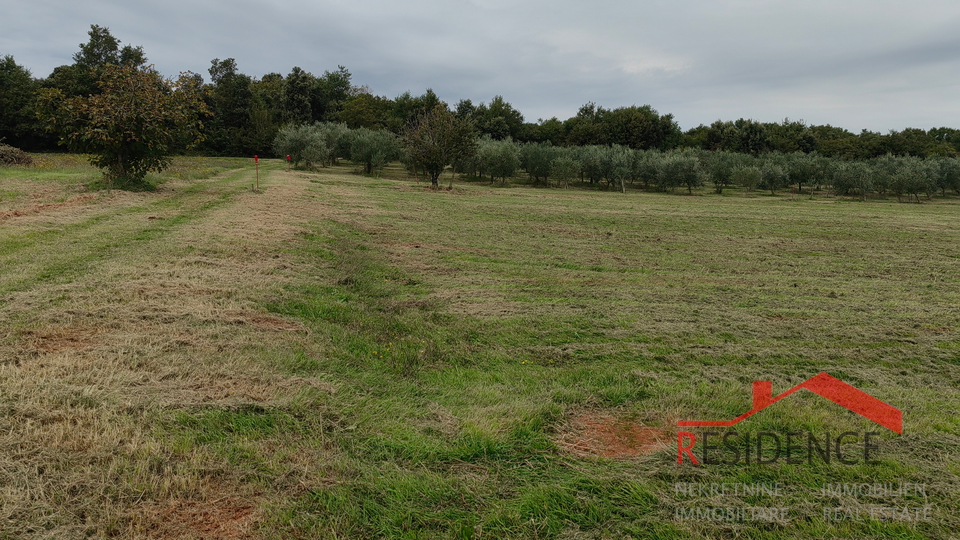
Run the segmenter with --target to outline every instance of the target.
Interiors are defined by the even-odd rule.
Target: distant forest
[[[531,123],[501,95],[477,104],[466,98],[452,105],[443,102],[430,88],[418,96],[408,92],[392,98],[377,95],[368,87],[355,84],[348,69],[344,66],[316,75],[294,66],[286,75],[271,72],[259,78],[241,73],[234,58],[212,60],[207,79],[195,74],[202,82],[210,115],[203,119],[205,139],[196,151],[204,154],[228,156],[273,155],[275,139],[283,126],[330,122],[342,123],[352,129],[364,128],[400,134],[417,117],[443,103],[457,118],[470,120],[477,134],[495,140],[546,143],[559,147],[617,145],[637,150],[696,149],[758,155],[769,153],[816,153],[821,156],[862,160],[888,155],[924,157],[945,156],[956,157],[960,151],[960,130],[946,127],[927,130],[910,128],[883,134],[866,130],[856,133],[828,125],[811,125],[788,119],[773,124],[747,119],[721,120],[682,131],[671,114],[662,114],[648,105],[607,108],[591,102],[581,107],[575,116],[564,120],[552,118]],[[28,151],[57,151],[57,136],[45,132],[35,115],[37,90],[44,88],[58,88],[68,97],[98,93],[97,73],[104,65],[145,65],[149,62],[142,48],[123,45],[106,28],[94,25],[89,32],[90,39],[73,56],[74,64],[57,67],[48,77],[39,79],[8,55],[0,59],[0,140]]]

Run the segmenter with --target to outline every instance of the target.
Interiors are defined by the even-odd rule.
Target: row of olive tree
[[[333,164],[339,159],[346,159],[362,165],[366,174],[379,173],[389,162],[403,158],[401,140],[391,132],[364,128],[352,129],[343,124],[324,122],[318,122],[313,124],[297,125],[287,125],[279,131],[274,141],[274,150],[280,155],[289,155],[294,167],[312,169]]]
[[[943,196],[949,191],[960,193],[960,159],[944,157],[924,158],[888,155],[870,160],[853,161],[799,152],[789,154],[771,153],[756,156],[741,153],[684,149],[662,152],[655,150],[638,150],[619,145],[601,146],[557,147],[547,143],[516,143],[508,139],[499,142],[486,137],[477,140],[477,153],[465,157],[454,166],[457,171],[480,178],[489,177],[492,183],[498,179],[503,183],[523,169],[532,184],[567,185],[573,180],[625,191],[627,186],[668,192],[682,187],[689,192],[708,183],[717,194],[735,185],[748,190],[763,189],[773,193],[789,187],[800,193],[829,186],[838,194],[865,197],[867,193],[919,198],[921,194],[929,196],[939,191]]]
[[[505,184],[524,170],[533,184],[566,186],[575,181],[626,192],[627,187],[661,191],[684,189],[690,193],[708,183],[718,195],[732,185],[748,190],[763,189],[774,193],[788,187],[799,193],[831,186],[836,194],[864,197],[869,193],[916,198],[951,191],[960,193],[960,159],[944,157],[924,158],[888,155],[866,161],[853,161],[799,152],[785,154],[776,152],[757,155],[696,149],[640,150],[621,145],[560,147],[547,143],[517,143],[510,139],[496,140],[489,136],[474,137],[470,122],[460,120],[443,107],[439,106],[412,123],[401,138],[385,130],[351,129],[342,124],[326,123],[284,127],[278,135],[274,146],[276,153],[290,155],[296,167],[312,168],[332,164],[338,159],[347,159],[362,165],[367,173],[379,172],[389,161],[400,159],[415,175],[426,174],[436,188],[440,173],[451,164],[454,172]]]

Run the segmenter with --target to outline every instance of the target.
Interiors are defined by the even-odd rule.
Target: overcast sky
[[[273,71],[287,74],[294,65],[318,75],[344,64],[353,75],[353,84],[369,86],[374,93],[392,98],[408,90],[416,96],[431,88],[451,105],[466,97],[478,104],[500,94],[530,121],[556,116],[563,121],[590,100],[607,108],[648,104],[662,114],[671,113],[684,130],[719,119],[751,118],[769,123],[789,119],[883,132],[911,127],[960,126],[960,2],[942,0],[669,0],[391,0],[193,0],[0,0],[0,55],[12,55],[36,77],[46,77],[57,65],[70,64],[92,23],[107,27],[123,44],[142,45],[150,62],[168,77],[189,69],[207,77],[211,59],[235,58],[241,72],[257,77]]]

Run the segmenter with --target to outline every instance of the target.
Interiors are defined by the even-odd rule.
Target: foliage
[[[350,160],[357,163],[363,163],[366,174],[372,174],[375,170],[378,174],[387,163],[400,157],[401,149],[400,142],[397,136],[387,131],[381,130],[376,131],[365,128],[361,128],[351,132]]]
[[[425,171],[430,177],[433,188],[439,187],[439,177],[446,166],[476,152],[476,143],[472,124],[467,120],[459,119],[450,112],[444,104],[437,104],[434,108],[419,117],[407,127],[403,136],[403,141],[407,154],[414,166]]]
[[[960,159],[940,157],[935,159],[936,171],[936,184],[944,197],[948,189],[960,194]]]
[[[507,178],[515,175],[520,166],[520,149],[511,139],[499,140],[492,139],[488,134],[478,140],[477,155],[480,164],[480,168],[490,174],[492,183],[498,178],[505,184]]]
[[[531,142],[524,144],[520,147],[520,165],[536,183],[542,181],[549,183],[549,178],[551,171],[551,163],[561,155],[563,150],[554,146],[550,143]]]
[[[893,176],[890,189],[899,198],[904,195],[914,196],[919,203],[919,193],[925,193],[928,198],[937,190],[935,163],[915,157],[904,157],[899,160],[899,166]]]
[[[744,161],[741,154],[720,150],[703,155],[703,163],[708,177],[713,183],[716,194],[722,194],[723,189],[734,184],[733,174],[739,165]]]
[[[280,129],[273,143],[273,149],[279,155],[284,156],[289,155],[294,167],[310,169],[331,164],[338,158],[349,158],[352,136],[349,129],[340,124],[318,122],[310,125],[287,125]]]
[[[733,182],[738,185],[743,187],[748,190],[754,190],[760,183],[762,176],[760,168],[754,165],[742,165],[733,170],[731,178]]]
[[[693,188],[703,185],[706,173],[697,156],[690,152],[675,152],[664,156],[660,164],[658,178],[659,186],[665,190],[683,186],[688,187],[688,193],[692,193]]]
[[[59,133],[62,143],[72,151],[92,154],[91,164],[103,169],[108,184],[125,189],[141,189],[147,186],[144,181],[147,171],[160,171],[169,163],[171,153],[178,149],[179,142],[186,141],[188,147],[202,140],[200,114],[207,112],[196,77],[189,73],[183,73],[177,81],[164,78],[151,67],[105,65],[98,83],[101,93],[83,97],[66,98],[61,90],[49,89],[41,91],[38,102],[38,115],[50,130]]]
[[[33,105],[34,101],[33,94],[38,86],[27,69],[17,64],[12,56],[7,55],[0,59],[0,140],[8,139],[15,145],[19,145],[29,137],[34,123]]]
[[[833,177],[833,184],[835,193],[843,195],[859,195],[861,199],[865,199],[867,193],[873,189],[872,180],[874,171],[865,162],[852,161],[839,164],[835,169]]]
[[[561,155],[552,162],[550,168],[550,176],[556,180],[558,187],[563,186],[567,186],[571,180],[577,178],[580,173],[581,167],[580,163],[568,155]]]
[[[783,165],[779,161],[781,160],[768,159],[764,160],[760,168],[761,175],[759,187],[770,190],[772,194],[776,194],[776,191],[789,185],[789,177],[788,172]]]

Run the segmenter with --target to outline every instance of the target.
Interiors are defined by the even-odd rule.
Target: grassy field
[[[287,171],[280,162],[260,162],[260,193],[253,192],[254,170],[248,161],[180,158],[149,193],[87,191],[98,173],[70,156],[43,156],[37,168],[0,170],[0,538],[770,538],[958,538],[960,512],[960,200],[943,198],[921,204],[738,193],[686,195],[504,187],[456,181],[452,189],[434,192],[389,168],[382,179],[359,176],[347,165],[315,172]],[[807,391],[738,424],[739,433],[878,431],[880,463],[678,465],[677,420],[729,420],[751,409],[751,381],[770,380],[777,395],[823,371],[903,410],[905,431],[899,436]],[[683,519],[698,508],[788,507],[787,521]],[[923,486],[923,491],[884,497],[824,493],[822,486],[835,483]],[[677,485],[779,485],[777,494],[688,495]],[[924,519],[869,519],[877,507],[930,508]]]

